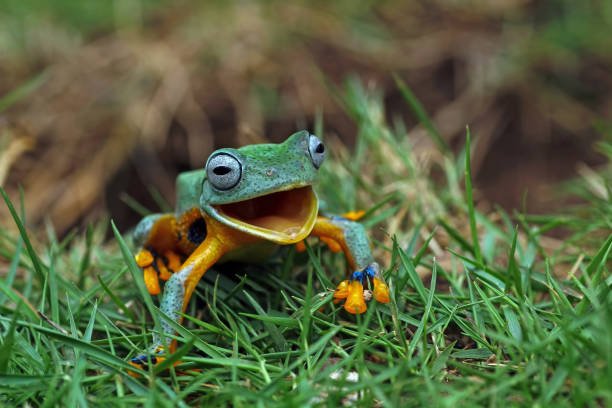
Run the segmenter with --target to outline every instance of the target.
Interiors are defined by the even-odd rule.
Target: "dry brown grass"
[[[550,184],[576,174],[576,163],[584,161],[597,165],[599,158],[589,150],[595,134],[590,125],[598,117],[612,117],[610,58],[599,46],[576,50],[561,47],[545,36],[554,16],[533,1],[509,0],[491,5],[479,2],[468,6],[446,2],[385,2],[370,6],[357,6],[349,2],[313,5],[280,2],[218,5],[202,5],[196,2],[165,3],[140,20],[119,9],[115,24],[85,35],[35,13],[24,23],[24,44],[7,52],[7,62],[0,67],[0,90],[9,91],[41,71],[45,83],[0,116],[3,152],[2,171],[8,175],[4,185],[13,197],[19,184],[26,190],[28,223],[35,225],[48,216],[60,233],[109,211],[126,228],[138,217],[118,201],[124,190],[146,205],[151,201],[147,188],[153,186],[171,201],[176,172],[200,166],[215,147],[282,139],[297,128],[311,127],[317,110],[323,111],[326,132],[350,144],[357,130],[327,84],[339,84],[350,72],[358,75],[367,86],[384,94],[386,116],[402,118],[407,127],[407,136],[426,166],[436,163],[427,135],[409,111],[390,75],[397,71],[424,104],[442,136],[455,148],[462,145],[463,128],[469,122],[476,142],[472,166],[484,198],[511,207],[520,207],[522,194],[528,188],[528,209],[541,211],[557,204]],[[0,218],[6,220],[6,208],[1,207]],[[578,81],[582,89],[571,88]]]

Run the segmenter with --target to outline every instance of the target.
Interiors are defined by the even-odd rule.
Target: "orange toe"
[[[335,240],[331,238],[322,236],[321,238],[320,236],[320,240],[327,244],[331,251],[335,253],[342,251],[342,248],[340,244]]]
[[[300,241],[295,244],[296,251],[297,250],[299,252],[304,252],[306,249],[306,245],[305,247],[304,241]]]
[[[348,294],[347,299],[344,306],[345,310],[353,314],[357,314],[364,313],[367,309],[363,295],[363,285],[358,280],[354,280],[349,283],[348,288]]]
[[[172,273],[170,272],[161,258],[158,258],[156,262],[157,267],[159,271],[159,278],[165,281],[167,281],[172,275]]]
[[[334,299],[343,299],[347,298],[348,294],[349,281],[348,280],[344,280],[338,285],[334,293]]]
[[[150,294],[155,295],[160,293],[160,288],[157,273],[153,266],[149,266],[144,269],[144,280],[148,290]]]
[[[367,211],[361,210],[357,211],[350,211],[343,214],[342,213],[342,217],[346,218],[353,221],[356,221],[363,217]]]
[[[139,267],[144,268],[149,266],[153,263],[154,259],[152,254],[149,250],[145,249],[141,249],[135,256],[135,258],[136,262]]]
[[[164,254],[168,261],[168,267],[171,271],[175,272],[179,270],[181,266],[181,261],[179,255],[172,251],[166,251]]]
[[[388,287],[384,281],[376,277],[373,280],[374,288],[373,292],[375,299],[379,302],[383,303],[387,303],[390,301],[389,296],[389,291]]]

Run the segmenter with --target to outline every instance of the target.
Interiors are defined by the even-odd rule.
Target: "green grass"
[[[518,213],[510,215],[501,210],[483,214],[473,204],[469,160],[469,132],[463,153],[455,157],[446,151],[428,165],[418,161],[399,121],[392,127],[384,119],[381,96],[367,91],[353,78],[336,94],[357,126],[359,135],[354,153],[330,141],[331,156],[322,169],[319,191],[333,211],[370,207],[366,221],[391,290],[391,304],[370,303],[366,314],[353,317],[331,302],[333,285],[347,276],[345,259],[314,242],[302,255],[284,247],[266,266],[233,265],[207,272],[189,306],[183,327],[177,327],[179,366],[166,365],[135,379],[126,374],[126,361],[146,349],[159,322],[158,299],[151,298],[132,259],[129,238],[104,242],[110,222],[101,220],[84,234],[73,234],[60,242],[49,226],[46,238],[29,235],[16,207],[28,201],[3,195],[21,233],[0,230],[0,254],[11,263],[0,284],[0,403],[11,406],[128,406],[139,403],[149,406],[337,406],[354,399],[357,406],[603,406],[612,405],[612,280],[609,269],[612,246],[612,193],[602,174],[567,185],[589,203],[566,214],[537,216]],[[421,105],[402,83],[406,103],[432,133],[437,134]],[[551,246],[547,233],[553,228],[563,228],[564,238]],[[600,183],[607,195],[594,195],[593,183]],[[446,176],[435,184],[430,177],[432,170]],[[605,139],[599,147],[604,152],[612,151]],[[325,138],[322,122],[316,123],[318,133]]]

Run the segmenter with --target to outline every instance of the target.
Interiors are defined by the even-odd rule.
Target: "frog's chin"
[[[318,213],[318,200],[311,186],[306,186],[277,192],[234,203],[218,205],[210,205],[217,219],[227,225],[239,230],[279,244],[291,244],[302,240],[308,236],[312,230]]]

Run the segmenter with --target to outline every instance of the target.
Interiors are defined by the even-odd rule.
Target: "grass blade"
[[[46,82],[47,76],[45,72],[42,72],[27,81],[23,84],[17,88],[1,97],[0,98],[0,113],[12,106],[15,103],[25,98],[37,89]]]
[[[446,142],[439,133],[433,124],[422,105],[417,98],[399,76],[393,73],[393,75],[395,82],[404,98],[415,115],[427,131],[442,153],[446,155],[450,155],[450,150]]]
[[[4,189],[0,186],[0,192],[7,206],[12,217],[19,230],[22,239],[26,246],[27,251],[32,263],[38,279],[41,284],[43,284],[45,280],[45,276],[42,265],[32,246],[31,242],[28,237],[26,232],[25,227],[17,213],[9,198]]]
[[[482,265],[483,262],[478,235],[474,205],[472,193],[471,171],[470,158],[471,153],[470,142],[470,132],[469,127],[466,127],[465,163],[465,180],[466,196],[472,239],[474,254],[478,263]]]
[[[138,290],[154,322],[154,329],[161,333],[161,327],[158,315],[156,312],[156,308],[148,291],[144,280],[142,272],[136,263],[134,257],[113,221],[111,221],[111,226],[114,234],[119,246],[124,262],[127,264],[128,270],[132,276],[132,278],[135,282]]]

